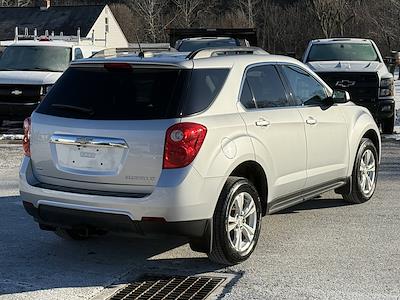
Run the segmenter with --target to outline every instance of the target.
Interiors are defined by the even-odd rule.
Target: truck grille
[[[322,72],[317,74],[332,88],[335,89],[345,90],[349,92],[351,96],[353,102],[362,104],[364,102],[374,102],[378,97],[378,92],[379,84],[378,77],[376,73],[353,72]]]
[[[41,85],[0,85],[0,103],[4,102],[9,103],[36,103],[40,101],[41,93]]]

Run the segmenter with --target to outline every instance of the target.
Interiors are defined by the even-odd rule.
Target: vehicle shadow
[[[205,255],[192,252],[184,239],[176,238],[141,238],[124,235],[111,234],[85,241],[64,241],[51,232],[41,231],[31,217],[25,213],[19,196],[10,197],[0,197],[0,295],[7,295],[25,292],[40,292],[42,298],[52,298],[49,291],[53,289],[78,288],[78,292],[84,293],[85,288],[91,287],[96,289],[126,280],[124,275],[138,275],[156,273],[164,273],[178,275],[193,275],[213,272],[221,269],[221,266],[210,262]],[[79,298],[75,289],[67,289],[61,298],[68,299]]]
[[[282,214],[286,214],[297,213],[302,211],[325,209],[339,207],[347,206],[352,205],[346,202],[342,199],[326,198],[320,197],[316,197],[316,198],[306,201],[276,213],[277,215]]]

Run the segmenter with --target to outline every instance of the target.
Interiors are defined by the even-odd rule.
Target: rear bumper
[[[202,238],[207,236],[209,227],[211,226],[211,219],[200,220],[179,222],[163,222],[159,220],[149,221],[134,221],[125,215],[85,211],[79,210],[69,209],[52,206],[42,205],[36,208],[32,203],[23,201],[24,209],[42,226],[50,230],[59,227],[67,229],[86,229],[101,230],[117,232],[130,232],[142,235],[156,235],[160,234],[182,236],[193,238]]]
[[[35,110],[39,103],[40,102],[34,103],[14,103],[10,102],[8,103],[0,102],[0,119],[4,120],[17,121],[21,121],[30,116],[34,110]]]
[[[111,220],[118,219],[111,222],[113,224],[123,224],[122,229],[139,232],[154,231],[164,232],[167,226],[179,235],[189,235],[185,228],[198,227],[204,227],[207,220],[211,219],[221,190],[226,179],[222,177],[214,178],[204,178],[192,167],[188,170],[170,170],[163,172],[157,185],[152,193],[140,198],[120,196],[85,194],[76,192],[55,190],[38,186],[32,170],[30,158],[25,157],[22,163],[20,173],[20,193],[26,207],[30,207],[28,211],[39,222],[57,227],[77,225],[74,221],[70,224],[66,220],[76,220],[89,226],[94,225],[100,228],[103,221],[106,227],[112,230],[117,229],[110,226],[110,222],[101,217],[92,225],[92,215],[105,216]],[[149,225],[145,222],[146,218],[161,218],[166,221],[158,224],[149,223],[156,225],[154,230],[150,230]],[[60,210],[64,217],[57,216]],[[200,229],[190,229],[198,233]],[[186,175],[178,174],[180,172]],[[48,217],[52,215],[57,217]]]

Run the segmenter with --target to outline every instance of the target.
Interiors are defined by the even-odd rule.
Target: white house
[[[121,48],[128,47],[128,42],[122,30],[108,5],[89,5],[67,6],[52,6],[51,0],[37,1],[35,7],[0,7],[0,40],[13,40],[15,37],[15,28],[18,28],[20,35],[26,32],[31,36],[36,28],[38,36],[51,34],[69,36],[76,36],[79,28],[82,40],[89,39],[94,41],[96,45],[108,48]]]

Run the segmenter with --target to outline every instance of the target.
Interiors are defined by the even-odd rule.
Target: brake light
[[[23,142],[23,146],[24,154],[29,157],[31,156],[30,147],[31,126],[31,118],[29,117],[24,120],[23,128],[24,132]]]
[[[104,66],[105,69],[110,70],[125,70],[129,71],[133,69],[131,65],[128,63],[105,63]]]
[[[165,143],[163,165],[163,169],[170,169],[186,167],[195,159],[204,141],[208,129],[202,125],[194,123],[180,123],[172,126],[167,130]]]

